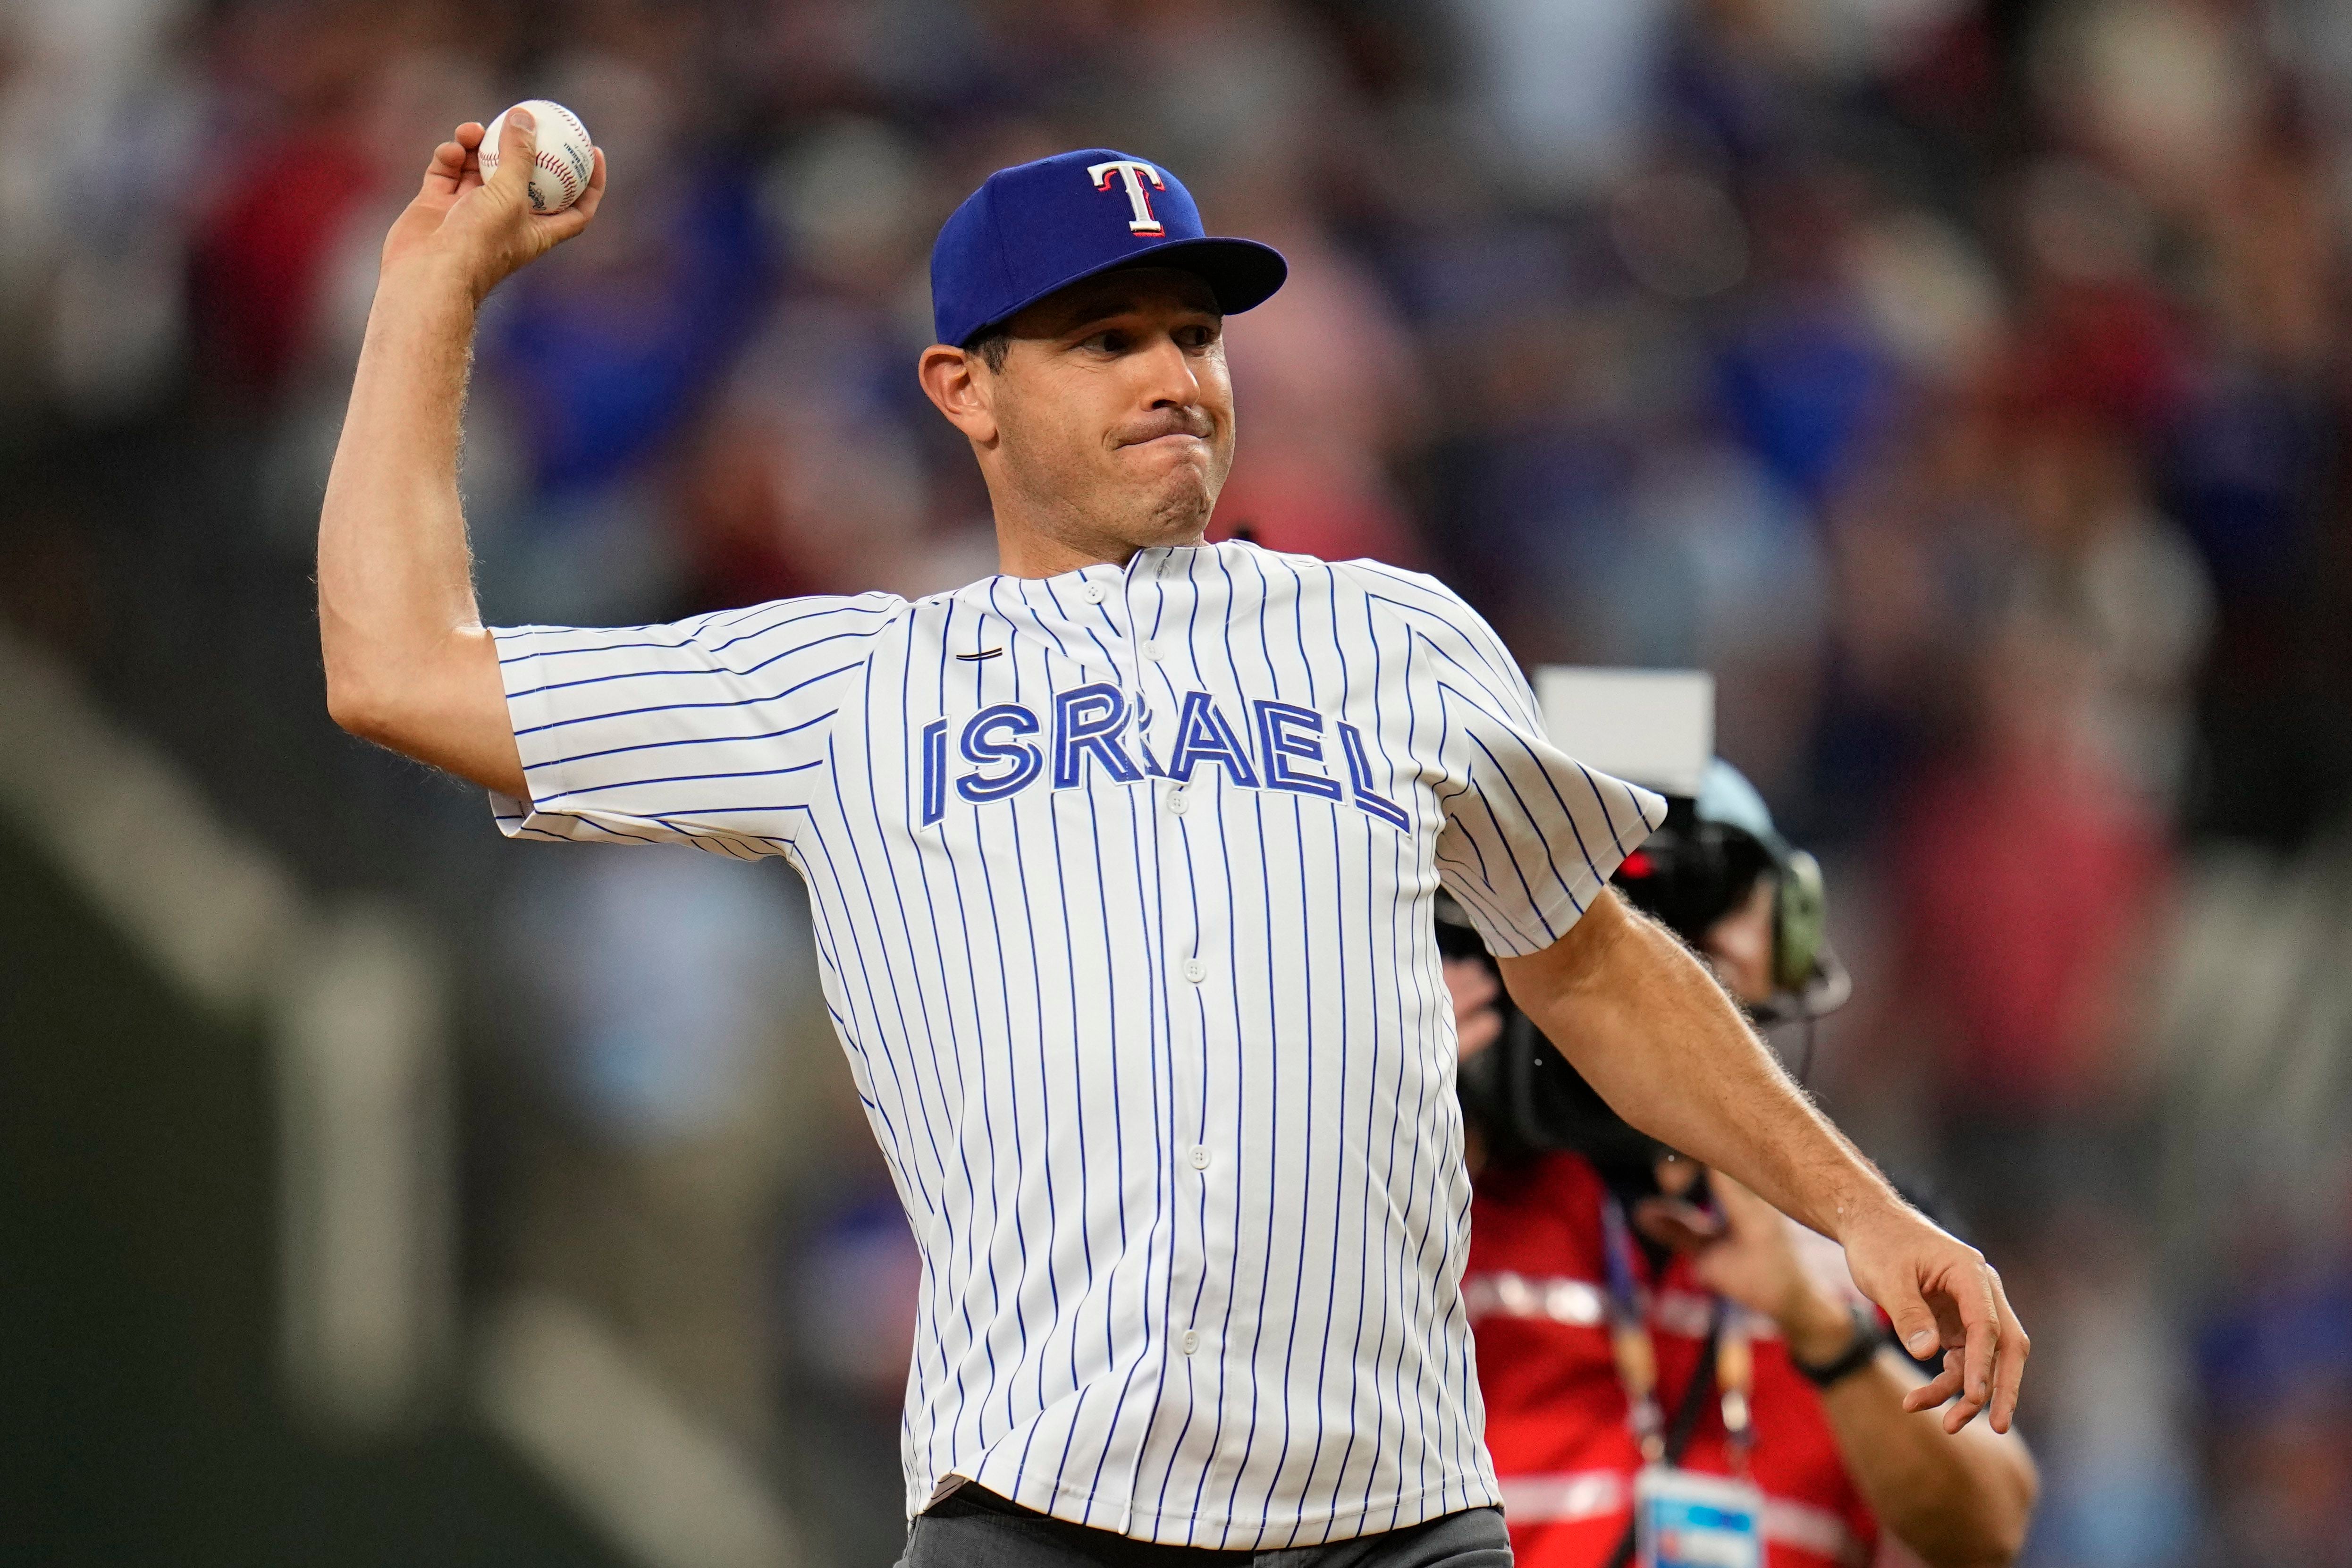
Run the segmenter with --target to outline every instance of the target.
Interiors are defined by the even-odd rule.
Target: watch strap
[[[1880,1346],[1886,1342],[1885,1335],[1874,1309],[1857,1303],[1851,1310],[1854,1334],[1847,1348],[1827,1363],[1811,1364],[1791,1352],[1790,1359],[1796,1370],[1818,1389],[1827,1389],[1872,1363]]]

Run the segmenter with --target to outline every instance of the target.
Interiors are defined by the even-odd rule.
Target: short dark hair
[[[992,373],[1001,373],[1007,358],[1012,339],[1009,323],[1000,322],[982,329],[965,341],[961,346],[966,354],[977,356],[985,363]]]

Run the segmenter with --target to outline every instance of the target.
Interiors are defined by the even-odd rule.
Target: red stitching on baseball
[[[547,150],[538,150],[534,153],[533,164],[552,174],[562,184],[566,205],[577,200],[582,191],[581,176],[571,168],[570,162]],[[588,140],[585,129],[576,117],[558,105],[551,105],[561,113],[574,139],[584,143]],[[482,160],[484,180],[494,177],[499,158],[487,138],[484,144],[486,155]]]
[[[540,151],[535,153],[534,163],[554,174],[562,184],[566,202],[576,200],[578,194],[578,182],[566,163],[551,152]]]

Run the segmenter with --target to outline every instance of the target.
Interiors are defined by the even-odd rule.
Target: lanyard
[[[1605,1198],[1602,1214],[1612,1356],[1628,1401],[1628,1421],[1645,1465],[1677,1462],[1679,1452],[1670,1455],[1658,1389],[1657,1357],[1648,1321],[1647,1304],[1635,1268],[1631,1226],[1621,1201],[1613,1193]],[[1750,1394],[1753,1379],[1752,1333],[1747,1310],[1719,1300],[1716,1303],[1717,1331],[1710,1335],[1721,1410],[1734,1475],[1746,1478],[1754,1441]]]
[[[1654,1466],[1664,1459],[1664,1415],[1657,1395],[1657,1368],[1654,1342],[1646,1322],[1645,1308],[1634,1269],[1630,1228],[1622,1202],[1612,1194],[1605,1198],[1602,1211],[1612,1351],[1628,1402],[1630,1426],[1644,1463]]]
[[[1752,1338],[1748,1310],[1726,1303],[1723,1308],[1722,1329],[1717,1344],[1716,1371],[1721,1395],[1721,1410],[1734,1476],[1747,1479],[1755,1439],[1750,1396],[1753,1374]]]

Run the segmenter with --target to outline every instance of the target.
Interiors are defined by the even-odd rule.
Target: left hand
[[[1947,1433],[1956,1433],[1989,1408],[1991,1428],[2000,1434],[2010,1431],[2031,1342],[2011,1307],[1999,1275],[1977,1250],[1953,1237],[1905,1204],[1891,1202],[1851,1225],[1842,1238],[1855,1285],[1887,1312],[1898,1338],[1916,1359],[1927,1359],[1939,1345],[1945,1350],[1943,1371],[1906,1396],[1905,1408],[1915,1412],[1949,1402],[1942,1421]]]

